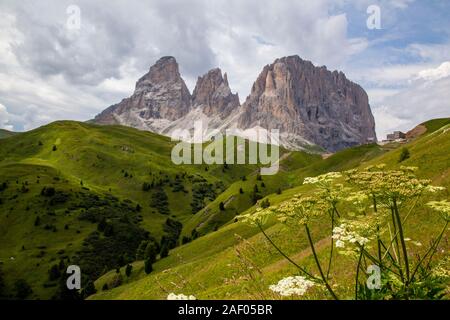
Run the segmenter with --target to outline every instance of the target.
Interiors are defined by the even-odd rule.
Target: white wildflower
[[[333,181],[335,179],[341,178],[342,176],[343,175],[339,172],[329,172],[325,174],[324,174],[314,177],[307,177],[304,179],[303,184],[310,184],[325,183],[329,183]]]
[[[303,184],[315,184],[319,182],[319,179],[316,177],[306,177],[303,182]]]
[[[361,246],[363,246],[369,242],[369,239],[360,235],[355,231],[350,230],[351,226],[345,223],[343,223],[339,226],[334,228],[332,238],[336,240],[336,247],[340,248],[344,248],[345,247],[347,242],[351,244],[358,244]]]
[[[425,191],[432,193],[436,193],[441,191],[445,191],[446,189],[445,187],[437,186],[435,186],[429,185],[425,187]]]
[[[186,296],[188,295],[181,294],[177,294],[171,293],[167,296],[167,300],[196,300],[196,297],[192,295]]]
[[[345,243],[341,240],[337,240],[336,243],[336,247],[339,248],[343,248],[345,247]]]
[[[448,200],[443,200],[441,201],[432,201],[427,203],[427,207],[428,206],[437,211],[440,212],[441,215],[446,221],[450,221],[450,202],[446,201]]]
[[[265,208],[258,207],[254,212],[243,215],[240,216],[239,219],[246,223],[253,225],[264,225],[272,214],[274,209],[273,207]]]
[[[407,172],[414,172],[418,170],[418,167],[412,166],[400,166],[400,170]]]
[[[283,296],[300,295],[304,295],[308,289],[314,286],[314,282],[308,280],[304,277],[300,276],[291,276],[281,280],[275,285],[270,285],[269,289]]]

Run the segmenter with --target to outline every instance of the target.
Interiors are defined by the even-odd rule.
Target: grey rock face
[[[235,111],[240,105],[238,94],[233,94],[230,89],[229,86],[226,73],[222,77],[222,71],[218,68],[211,70],[206,74],[198,78],[197,83],[192,96],[192,103],[193,107],[198,107],[202,108],[203,113],[210,117],[218,115],[223,119],[229,116],[231,112]]]
[[[330,72],[324,67],[315,67],[311,62],[303,60],[296,55],[275,60],[273,64],[265,66],[253,85],[251,93],[243,105],[243,110],[237,125],[242,128],[249,128],[258,125],[267,129],[279,129],[281,133],[287,133],[293,136],[299,136],[330,151],[334,151],[351,146],[365,143],[371,139],[376,139],[374,119],[370,109],[366,92],[358,85],[348,80],[342,72]]]
[[[123,100],[119,103],[110,107],[95,117],[95,122],[103,124],[119,123],[126,125],[135,126],[140,128],[145,127],[145,120],[152,119],[165,119],[171,121],[181,118],[190,111],[190,106],[191,96],[184,81],[180,75],[178,65],[174,57],[164,57],[159,60],[150,68],[149,72],[137,81],[135,90],[132,96]]]

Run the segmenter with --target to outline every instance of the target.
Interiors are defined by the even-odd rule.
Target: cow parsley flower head
[[[431,180],[419,179],[415,176],[414,172],[417,168],[409,167],[404,167],[399,170],[380,170],[379,166],[376,167],[370,167],[363,171],[353,170],[345,172],[348,182],[356,186],[370,196],[376,196],[377,199],[384,200],[383,202],[389,203],[405,201],[422,194],[430,184]]]
[[[284,223],[289,222],[295,222],[301,225],[307,224],[311,218],[321,215],[326,210],[322,210],[325,204],[321,200],[314,197],[305,196],[301,196],[297,195],[286,201],[280,204],[275,210],[278,214],[278,220]]]
[[[255,211],[254,212],[243,215],[240,216],[240,218],[243,222],[248,223],[254,225],[264,225],[267,221],[270,215],[272,215],[274,208],[272,207],[267,208],[257,207]]]
[[[435,210],[439,212],[443,218],[445,220],[450,222],[450,202],[446,201],[448,200],[443,200],[441,201],[432,201],[427,203],[427,207],[428,206]]]
[[[386,210],[379,210],[377,214],[373,214],[364,216],[360,216],[353,220],[342,220],[339,226],[334,227],[332,237],[335,241],[335,247],[341,249],[339,252],[346,255],[353,255],[360,251],[360,247],[370,248],[370,242],[374,239],[381,236],[386,230],[387,217],[390,213]]]
[[[330,172],[314,177],[306,177],[303,182],[303,184],[311,184],[330,183],[334,181],[334,180],[342,177],[342,174],[339,172]]]
[[[336,240],[336,247],[340,248],[344,248],[348,243],[353,244],[358,244],[362,246],[366,245],[369,241],[369,239],[359,234],[351,228],[351,224],[343,223],[339,226],[334,228],[332,237]]]
[[[431,193],[435,193],[443,191],[447,190],[446,189],[445,187],[437,186],[428,185],[425,189],[426,191]]]
[[[366,193],[362,191],[358,191],[350,194],[345,198],[344,197],[344,201],[351,203],[355,206],[356,209],[359,213],[363,213],[366,209],[368,205],[368,199],[369,199]]]
[[[433,275],[437,277],[443,278],[447,280],[450,279],[450,255],[448,255],[445,257],[437,263],[437,265],[433,267],[432,272]]]
[[[167,296],[167,300],[196,300],[196,297],[192,295],[186,296],[188,295],[180,294],[171,293]]]
[[[290,276],[279,281],[277,284],[269,286],[269,289],[283,296],[289,296],[296,295],[300,296],[305,294],[307,290],[315,285],[315,283],[301,276]]]

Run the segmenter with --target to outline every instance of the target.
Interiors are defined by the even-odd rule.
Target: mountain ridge
[[[329,71],[324,67],[317,67],[295,55],[277,59],[271,64],[265,66],[254,83],[251,92],[241,105],[238,93],[232,93],[229,86],[227,74],[222,72],[220,68],[214,68],[198,78],[195,87],[191,95],[180,73],[175,57],[168,56],[160,58],[144,76],[137,81],[135,90],[131,97],[124,99],[119,103],[108,108],[94,118],[94,122],[100,124],[120,124],[171,136],[175,129],[183,129],[192,132],[196,120],[207,124],[209,128],[223,132],[228,129],[233,131],[235,135],[257,140],[249,131],[256,129],[266,132],[275,129],[280,130],[280,141],[275,142],[293,150],[302,150],[317,146],[332,152],[352,146],[376,141],[375,124],[366,93],[363,88],[351,81],[341,72]],[[204,141],[211,139],[212,133],[203,136]]]

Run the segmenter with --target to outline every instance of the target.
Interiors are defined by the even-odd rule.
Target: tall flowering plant
[[[450,202],[445,200],[427,202],[428,206],[441,214],[443,227],[441,231],[430,243],[424,254],[411,261],[413,256],[407,241],[421,247],[420,242],[415,242],[405,236],[405,224],[416,211],[418,202],[427,193],[435,194],[443,192],[445,188],[430,185],[430,181],[418,178],[415,174],[416,167],[402,167],[398,170],[385,170],[384,164],[360,170],[353,170],[342,172],[333,172],[315,177],[305,178],[303,183],[313,185],[314,191],[307,195],[297,195],[279,205],[264,209],[258,208],[255,213],[243,216],[245,220],[257,226],[268,241],[280,254],[298,269],[300,276],[286,278],[270,288],[284,296],[299,293],[304,294],[306,290],[314,285],[324,286],[333,299],[339,299],[334,286],[330,285],[333,262],[337,253],[352,257],[355,264],[354,299],[403,298],[442,298],[442,284],[448,276],[448,268],[440,263],[433,267],[433,258],[446,231],[450,220]],[[275,215],[279,221],[291,227],[304,229],[317,269],[316,274],[295,262],[270,238],[263,227],[270,215]],[[319,259],[311,230],[311,223],[317,219],[327,219],[331,225],[330,243],[327,263]],[[369,264],[379,275],[380,282],[368,289],[363,280],[369,280],[365,271]]]

